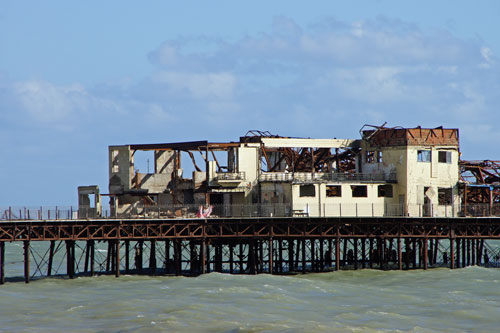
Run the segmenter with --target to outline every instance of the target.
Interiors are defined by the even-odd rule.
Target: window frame
[[[367,198],[368,196],[368,186],[366,185],[351,185],[351,194],[353,198]],[[356,190],[362,188],[364,188],[364,195],[360,195],[360,193],[356,193]]]
[[[340,185],[326,185],[326,197],[329,198],[342,197],[342,186]],[[333,188],[335,188],[335,194],[337,195],[331,195],[329,194],[333,193]]]
[[[299,185],[299,197],[316,197],[316,188],[315,184],[302,184],[304,185]],[[304,192],[302,191],[306,191],[306,188],[312,188],[313,190],[313,194],[307,194]]]
[[[417,150],[417,161],[420,162],[427,163],[431,163],[432,161],[432,155],[431,150],[421,149],[422,150]],[[424,159],[424,157],[426,157],[429,159]]]

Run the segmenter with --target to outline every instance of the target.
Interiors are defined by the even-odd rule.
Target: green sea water
[[[168,332],[172,331],[201,332],[285,332],[346,331],[498,331],[500,327],[500,269],[472,267],[453,271],[443,268],[421,271],[385,271],[371,270],[345,271],[291,276],[208,274],[194,278],[182,277],[113,276],[81,277],[73,280],[57,278],[36,280],[27,285],[22,282],[9,282],[0,287],[0,331],[31,332],[69,331],[74,332]]]

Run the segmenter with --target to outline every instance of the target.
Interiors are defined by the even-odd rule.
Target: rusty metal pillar
[[[319,238],[320,243],[319,254],[320,255],[319,262],[319,271],[324,271],[325,266],[324,245],[324,239]]]
[[[357,238],[353,238],[354,246],[354,269],[357,270],[358,266],[358,240]]]
[[[5,242],[1,241],[3,242],[0,242],[0,284],[4,284],[5,282]]]
[[[313,272],[317,271],[317,262],[315,256],[316,258],[315,243],[315,239],[310,239],[310,244],[311,244],[310,248],[311,256],[310,255],[311,261],[311,271]]]
[[[233,241],[230,241],[229,244],[229,270],[230,274],[233,274],[234,272],[234,246]]]
[[[466,239],[464,238],[463,237],[461,246],[462,248],[462,267],[466,267],[467,265],[467,254]]]
[[[170,242],[169,240],[165,240],[164,243],[165,253],[164,264],[164,268],[166,273],[170,273],[171,263],[170,258]]]
[[[116,251],[115,241],[109,240],[111,241],[108,241],[111,251],[110,253],[111,253],[110,257],[111,263],[111,272],[114,273],[115,273],[115,269],[116,259],[115,257],[116,253],[115,249]]]
[[[369,241],[369,268],[371,269],[373,268],[373,264],[374,258],[373,259],[374,252],[373,245],[374,241],[373,238],[370,238]]]
[[[106,265],[106,272],[109,272],[110,267],[110,263],[112,252],[112,248],[111,241],[109,241],[107,242],[108,246],[107,248]]]
[[[466,265],[469,266],[471,265],[471,243],[470,239],[468,239],[464,242],[466,242]]]
[[[151,274],[156,274],[157,265],[156,260],[156,242],[155,240],[151,240],[150,243],[150,251],[149,266]]]
[[[424,253],[423,255],[424,259],[424,263],[423,267],[425,271],[426,270],[428,269],[428,240],[426,237],[424,240]]]
[[[387,259],[385,254],[386,246],[386,239],[382,237],[381,240],[380,245],[381,243],[380,260],[380,266],[379,268],[383,270],[385,266],[385,262]]]
[[[454,245],[455,241],[454,238],[454,234],[453,230],[451,230],[450,235],[450,269],[455,269],[455,252]]]
[[[366,268],[366,240],[365,238],[361,238],[361,264],[363,269]]]
[[[120,275],[120,241],[117,239],[115,242],[115,277],[117,277],[117,279]]]
[[[74,241],[70,240],[66,240],[67,264],[67,273],[70,279],[74,279]]]
[[[340,237],[337,236],[336,238],[335,245],[335,269],[337,272],[340,268]]]
[[[249,242],[249,251],[248,255],[249,269],[249,273],[252,274],[256,274],[256,256],[255,252],[256,252],[255,240],[253,239],[252,238]]]
[[[241,240],[239,240],[239,265],[240,269],[239,272],[240,274],[244,273],[243,264],[244,257],[243,250],[243,244]]]
[[[291,272],[295,270],[294,267],[294,262],[293,257],[294,259],[293,245],[293,241],[292,239],[288,239],[288,272]]]
[[[90,253],[90,275],[93,276],[94,276],[95,272],[95,241],[93,240],[91,240],[90,246],[91,244]]]
[[[129,274],[130,266],[130,260],[129,256],[130,246],[130,242],[129,240],[125,240],[125,274]]]
[[[175,272],[176,276],[180,276],[182,272],[181,271],[182,267],[181,248],[181,244],[179,239],[176,239],[174,245],[174,258]]]
[[[25,283],[29,283],[30,281],[30,257],[29,253],[30,249],[30,242],[29,240],[25,240],[24,243],[24,273]]]
[[[416,269],[417,267],[417,240],[418,239],[414,238],[412,240],[412,251],[413,269]]]
[[[401,270],[402,270],[402,250],[401,241],[401,237],[398,237],[397,243],[398,249],[398,269]]]
[[[342,266],[346,266],[347,262],[347,258],[348,244],[348,238],[346,238],[344,239],[343,250],[343,255]]]
[[[84,273],[86,273],[88,272],[89,258],[89,244],[90,240],[87,240],[85,250],[84,270]]]
[[[471,262],[472,266],[475,266],[476,264],[477,253],[476,252],[476,239],[472,239],[471,242]]]
[[[143,269],[143,240],[139,240],[136,244],[135,263],[136,271],[137,269],[140,273]]]
[[[273,274],[274,272],[274,264],[273,260],[274,252],[273,245],[273,241],[272,237],[270,237],[268,243],[269,244],[268,251],[269,253],[268,257],[269,261],[269,274]]]
[[[204,237],[202,240],[200,252],[201,260],[201,273],[204,274],[206,273],[206,240]]]
[[[302,263],[302,273],[305,274],[306,272],[306,239],[304,238],[301,240],[302,244]]]
[[[47,272],[47,276],[51,276],[52,272],[53,261],[55,245],[55,240],[51,240],[50,242],[49,251],[48,265]]]
[[[330,237],[328,240],[328,255],[326,259],[326,265],[331,269],[333,266],[333,259],[332,255],[333,251],[332,244],[332,240]]]
[[[283,242],[282,238],[279,238],[278,241],[278,271],[281,273],[283,273]]]
[[[461,246],[460,248],[461,243],[460,239],[457,238],[456,241],[456,267],[459,268],[461,267]]]

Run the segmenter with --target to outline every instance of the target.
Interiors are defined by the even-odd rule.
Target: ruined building
[[[221,143],[202,141],[150,144],[132,144],[109,147],[109,194],[102,194],[109,197],[112,216],[147,215],[163,217],[204,216],[211,214],[217,216],[458,216],[464,213],[464,199],[476,183],[461,178],[460,166],[470,174],[474,166],[459,164],[459,129],[431,128],[392,128],[373,126],[365,126],[360,131],[360,139],[313,139],[282,137],[265,132],[251,131],[237,141]],[[99,214],[101,198],[98,187],[79,187],[80,208],[92,207]],[[138,170],[133,162],[137,151],[150,151],[153,171]],[[477,201],[493,203],[498,198],[491,194],[497,191],[492,189]],[[93,202],[89,202],[89,195],[94,195]],[[469,190],[463,190],[468,183]]]

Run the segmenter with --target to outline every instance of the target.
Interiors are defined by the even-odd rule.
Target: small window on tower
[[[441,163],[446,163],[451,164],[451,152],[449,151],[439,151],[438,154],[438,161]]]

